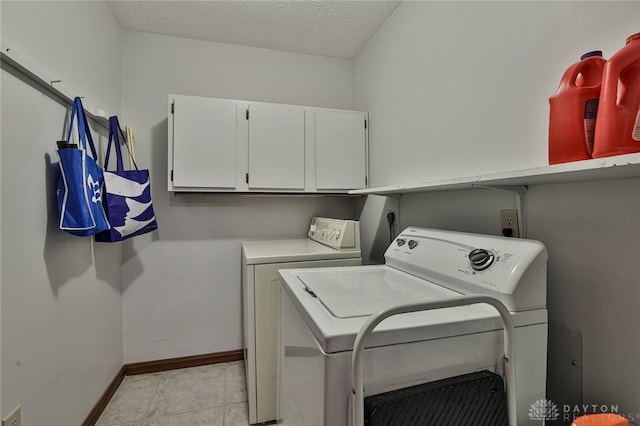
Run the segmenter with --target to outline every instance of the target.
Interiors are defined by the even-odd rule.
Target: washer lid
[[[304,239],[246,241],[242,243],[242,253],[248,265],[257,264],[278,263],[304,261],[352,258],[357,258],[361,256],[360,250],[337,250],[306,238]]]
[[[282,287],[281,298],[290,300],[292,309],[282,308],[282,323],[286,324],[296,317],[292,312],[297,311],[325,354],[352,350],[356,335],[368,317],[364,312],[378,311],[381,303],[385,307],[396,305],[398,300],[412,296],[411,302],[440,299],[457,295],[454,291],[384,265],[295,269],[279,269],[278,274]],[[491,306],[479,304],[468,306],[396,315],[380,323],[367,341],[367,347],[384,346],[470,334],[502,329],[502,323],[497,312]],[[512,313],[516,327],[543,323],[547,323],[546,309],[540,309]],[[398,289],[403,296],[393,297],[388,294]],[[369,284],[377,290],[369,291]],[[290,305],[283,302],[281,308]],[[357,313],[350,312],[355,306]],[[355,278],[358,273],[362,278]]]
[[[304,285],[307,291],[314,295],[335,318],[352,318],[369,316],[391,306],[414,303],[455,296],[461,294],[448,289],[425,281],[404,276],[380,271],[345,271],[322,274],[301,274],[297,277]]]

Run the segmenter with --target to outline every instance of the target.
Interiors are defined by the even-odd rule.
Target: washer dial
[[[482,271],[490,267],[494,263],[495,259],[495,255],[491,251],[484,249],[475,249],[470,252],[468,256],[472,269],[476,271]]]

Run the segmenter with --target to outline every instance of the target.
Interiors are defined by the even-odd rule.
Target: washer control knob
[[[418,241],[414,240],[409,240],[408,245],[409,249],[413,249],[418,245]]]
[[[399,247],[403,246],[406,242],[406,240],[401,238],[398,238],[396,241],[398,247]]]
[[[493,263],[495,259],[494,255],[491,251],[484,249],[474,249],[469,253],[468,257],[470,261],[472,269],[478,271],[482,271],[490,267]]]

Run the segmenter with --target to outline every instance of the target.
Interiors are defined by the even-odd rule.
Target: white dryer
[[[515,326],[515,373],[518,426],[541,423],[528,418],[530,405],[545,397],[547,332],[546,287],[546,248],[537,241],[407,227],[385,252],[386,265],[280,271],[281,299],[279,418],[284,425],[325,426],[348,426],[352,351],[356,334],[371,315],[393,306],[433,301],[464,295],[483,294],[499,299],[509,310]],[[363,371],[365,396],[484,370],[502,374],[504,355],[502,323],[495,309],[487,305],[473,305],[432,311],[404,314],[390,318],[381,323],[367,340],[364,353]]]
[[[251,424],[271,421],[276,419],[277,380],[277,316],[279,312],[279,288],[277,271],[284,268],[329,267],[361,265],[360,236],[358,221],[316,217],[310,223],[307,238],[283,240],[246,241],[242,243],[242,277],[244,348],[249,414],[249,420]]]

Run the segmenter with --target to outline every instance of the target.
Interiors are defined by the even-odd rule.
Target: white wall
[[[120,108],[120,91],[115,89],[120,87],[119,26],[108,4],[102,1],[85,2],[63,1],[3,1],[1,2],[2,12],[2,41],[42,71],[53,78],[61,80],[61,84],[77,92],[75,96],[84,96],[83,102],[110,112],[117,113]]]
[[[196,194],[172,196],[166,191],[167,133],[167,95],[171,93],[342,108],[350,108],[352,103],[351,85],[352,61],[131,32],[123,32],[122,47],[123,78],[121,123],[133,125],[139,166],[151,168],[154,207],[159,226],[158,232],[125,243],[123,274],[124,349],[126,363],[241,349],[242,339],[240,260],[240,241],[259,238],[298,238],[305,234],[312,216],[319,215],[352,218],[354,214],[353,199],[322,197],[273,197]]]
[[[2,139],[1,150],[2,233],[1,238],[1,321],[2,417],[6,415],[18,404],[22,404],[22,423],[26,425],[68,425],[81,423],[122,366],[122,306],[120,268],[122,253],[120,245],[93,245],[90,238],[74,237],[58,230],[55,191],[57,154],[55,141],[62,137],[67,111],[65,107],[3,70],[1,76]],[[58,77],[83,95],[110,110],[117,111],[120,104],[120,30],[106,2],[10,2],[2,1],[2,39],[40,69]]]
[[[637,271],[640,255],[640,178],[532,187],[528,195],[529,209],[529,236],[544,242],[549,252],[548,287],[548,306],[551,319],[581,332],[583,349],[583,399],[586,404],[619,404],[621,413],[634,413],[636,424],[640,418],[640,370],[637,365],[640,352],[640,330],[638,326],[640,291],[640,276]]]
[[[548,97],[554,93],[565,69],[587,51],[601,49],[607,58],[624,45],[627,36],[638,31],[640,20],[637,2],[402,2],[354,59],[354,108],[370,111],[370,162],[372,186],[414,182],[452,176],[470,176],[480,173],[523,168],[547,164]],[[411,156],[407,155],[406,147],[411,147]]]
[[[636,2],[465,2],[402,2],[354,60],[354,107],[370,112],[371,182],[375,185],[406,183],[546,164],[548,101],[567,66],[588,50],[602,49],[610,57],[640,26],[640,4]],[[637,322],[640,282],[636,268],[640,258],[640,179],[533,186],[526,197],[529,237],[544,242],[549,252],[548,301],[550,319],[582,333],[582,382],[575,380],[585,404],[618,404],[621,412],[640,418],[640,374],[637,365],[640,337]],[[476,232],[499,234],[499,209],[515,207],[513,195],[481,189],[468,191],[404,195],[400,200],[401,227],[412,225]],[[569,355],[550,345],[550,362],[564,364],[567,377],[572,377]],[[550,389],[549,396],[561,398],[556,389]],[[556,400],[560,403],[581,401]]]

